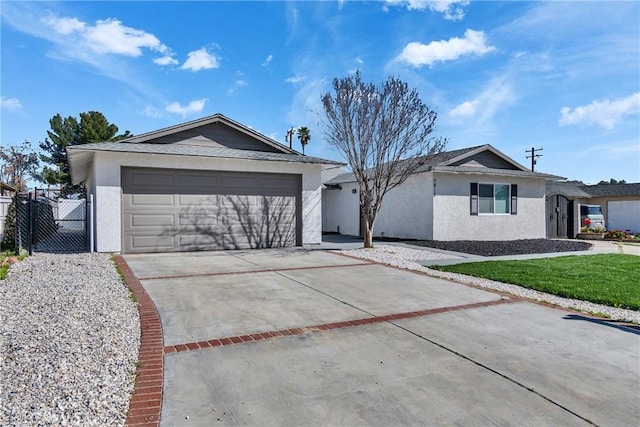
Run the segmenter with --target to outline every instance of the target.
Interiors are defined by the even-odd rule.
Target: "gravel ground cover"
[[[483,256],[494,256],[528,254],[579,251],[589,250],[591,246],[589,242],[566,240],[540,239],[524,239],[526,240],[503,241],[404,241],[400,240],[400,242],[416,246],[429,247],[444,250],[478,255]]]
[[[588,313],[596,313],[608,316],[611,320],[615,320],[640,324],[640,312],[631,310],[621,309],[589,302],[561,297],[513,285],[465,275],[434,270],[421,265],[415,261],[433,259],[458,258],[452,255],[432,252],[427,249],[414,249],[401,246],[394,246],[381,244],[372,249],[357,249],[337,251],[336,252],[355,257],[371,260],[401,268],[417,271],[433,276],[480,287],[495,290],[530,299],[549,303],[557,306],[574,309]]]
[[[6,279],[0,282],[0,426],[72,425],[77,426],[124,426],[133,387],[139,346],[140,325],[136,304],[130,299],[128,289],[123,285],[108,254],[36,254],[12,266]]]

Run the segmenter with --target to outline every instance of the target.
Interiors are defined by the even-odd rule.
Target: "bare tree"
[[[381,85],[363,82],[359,71],[351,76],[333,80],[333,94],[327,93],[321,97],[326,116],[324,123],[326,140],[341,154],[350,166],[360,189],[360,206],[365,228],[364,248],[372,247],[374,225],[386,194],[392,189],[406,181],[424,162],[424,156],[442,151],[447,143],[447,139],[435,138],[430,135],[434,131],[437,114],[423,103],[417,91],[395,77],[390,77]]]
[[[24,141],[21,145],[17,145],[6,147],[3,146],[0,152],[0,180],[14,187],[19,190],[26,190],[28,177],[38,178],[37,169],[39,165],[38,155],[32,149],[30,142]]]

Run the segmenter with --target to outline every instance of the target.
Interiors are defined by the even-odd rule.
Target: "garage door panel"
[[[155,252],[159,250],[164,251],[172,250],[175,246],[175,241],[173,236],[150,236],[139,235],[135,236],[131,236],[130,243],[130,247],[138,249],[138,251],[142,251],[146,250]]]
[[[219,203],[218,196],[214,195],[204,195],[200,194],[196,195],[180,194],[176,197],[178,198],[177,202],[179,206],[189,208],[191,208],[199,206],[203,206],[208,208],[212,206],[218,206]]]
[[[191,226],[194,230],[196,227],[202,228],[203,227],[214,227],[218,226],[219,222],[218,215],[214,213],[210,213],[208,214],[191,215],[185,214],[178,214],[178,223],[182,230],[188,230]]]
[[[184,188],[188,191],[193,188],[200,188],[211,189],[215,188],[219,185],[218,181],[218,177],[209,174],[187,173],[180,173],[177,178],[177,185]]]
[[[174,204],[174,198],[172,194],[134,194],[128,195],[130,198],[130,205],[134,207],[139,206],[165,206],[172,207]]]
[[[130,218],[129,225],[129,230],[138,227],[157,227],[162,226],[167,227],[171,227],[175,226],[175,219],[174,215],[162,214],[136,214],[127,216]]]
[[[291,246],[301,243],[301,218],[301,175],[295,175],[218,171],[146,170],[142,174],[134,168],[123,168],[122,174],[123,202],[123,251],[127,253],[143,252],[228,249]],[[163,176],[162,183],[172,182],[160,191],[153,175]]]
[[[164,188],[168,186],[173,186],[176,178],[175,175],[169,172],[163,173],[156,170],[152,172],[141,169],[128,169],[128,181],[139,187]]]

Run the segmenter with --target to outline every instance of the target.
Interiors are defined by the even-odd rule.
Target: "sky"
[[[332,81],[360,70],[364,81],[380,84],[393,75],[417,90],[423,102],[439,114],[434,136],[448,138],[447,150],[489,144],[529,168],[526,150],[542,148],[535,170],[591,184],[610,179],[640,182],[640,1],[557,1],[549,2],[448,0],[444,1],[402,0],[374,1],[252,1],[33,2],[1,0],[0,5],[0,136],[3,149],[29,140],[35,149],[46,137],[50,118],[56,114],[79,117],[80,112],[100,111],[121,130],[139,134],[219,113],[285,144],[286,129],[305,125],[312,133],[305,154],[335,160],[344,160],[323,139],[321,95],[332,91]],[[294,148],[302,150],[296,138]]]

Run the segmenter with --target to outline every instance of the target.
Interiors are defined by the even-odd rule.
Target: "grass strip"
[[[556,295],[625,309],[640,310],[640,257],[632,255],[618,254],[598,254],[596,255],[570,256],[524,260],[506,261],[491,261],[429,267],[442,271],[464,274],[516,285]]]

